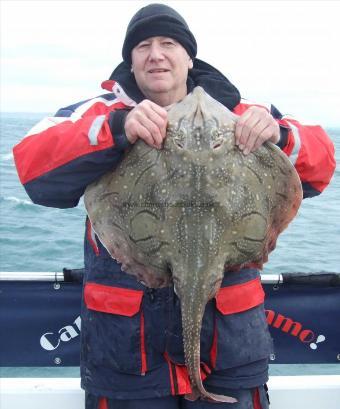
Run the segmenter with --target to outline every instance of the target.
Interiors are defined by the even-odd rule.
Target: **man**
[[[164,5],[153,4],[139,10],[129,23],[122,51],[124,61],[102,85],[110,93],[59,110],[55,117],[46,119],[33,128],[25,139],[14,148],[15,159],[21,181],[34,202],[43,205],[63,208],[76,206],[86,186],[116,166],[124,155],[127,148],[140,139],[159,150],[166,135],[167,107],[179,101],[196,86],[200,85],[212,96],[240,116],[236,128],[236,142],[245,155],[255,150],[266,141],[276,142],[295,164],[303,183],[305,197],[316,196],[327,186],[334,170],[334,150],[331,142],[320,127],[303,126],[298,121],[284,119],[276,108],[249,104],[241,100],[238,90],[216,69],[196,58],[197,47],[195,39],[184,19],[174,10]],[[85,270],[82,315],[81,376],[86,395],[86,409],[122,408],[126,409],[179,408],[205,408],[216,407],[214,403],[200,400],[189,401],[191,390],[184,362],[179,303],[172,287],[154,290],[145,287],[133,277],[122,272],[119,264],[112,260],[106,250],[99,241],[87,219],[85,241]],[[201,375],[207,390],[237,398],[238,404],[219,403],[219,408],[268,408],[265,385],[268,379],[268,358],[273,349],[266,323],[262,304],[251,303],[252,287],[247,285],[260,275],[258,270],[250,266],[238,272],[227,272],[222,285],[229,297],[242,299],[243,309],[235,311],[228,307],[228,301],[222,309],[213,301],[208,303],[203,321],[201,336]]]

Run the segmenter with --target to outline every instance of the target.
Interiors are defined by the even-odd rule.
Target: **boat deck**
[[[70,409],[83,409],[84,405],[84,393],[80,388],[80,378],[2,378],[0,381],[0,405],[1,409],[9,409],[25,407],[27,409]],[[313,375],[309,376],[271,376],[268,386],[270,391],[271,409],[339,409],[340,405],[340,375]]]

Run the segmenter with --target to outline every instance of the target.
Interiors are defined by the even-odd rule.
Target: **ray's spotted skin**
[[[302,200],[302,191],[299,177],[286,155],[271,143],[266,143],[256,151],[245,156],[235,144],[234,132],[237,116],[208,95],[202,88],[198,87],[179,103],[171,107],[168,116],[168,128],[163,150],[154,149],[139,140],[117,168],[88,187],[85,193],[85,205],[94,230],[112,257],[121,263],[123,271],[134,275],[148,287],[157,288],[173,284],[181,303],[185,357],[194,396],[214,401],[235,402],[234,398],[210,393],[204,389],[200,375],[200,334],[202,319],[206,304],[219,290],[225,271],[236,269],[249,262],[256,262],[261,267],[268,257],[268,253],[274,249],[277,237],[295,216]]]

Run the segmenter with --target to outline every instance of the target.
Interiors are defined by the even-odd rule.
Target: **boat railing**
[[[307,273],[299,272],[289,272],[291,273],[271,274],[261,274],[261,280],[262,284],[284,284],[321,285],[340,286],[340,273],[332,272],[311,272]],[[61,271],[35,272],[28,271],[22,272],[11,271],[7,272],[0,272],[0,281],[30,281],[63,282],[79,282],[83,280],[84,268],[74,269],[65,268]]]

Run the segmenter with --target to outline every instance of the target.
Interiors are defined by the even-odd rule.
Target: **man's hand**
[[[166,136],[167,116],[167,111],[163,108],[149,100],[144,100],[130,111],[126,118],[124,127],[126,135],[130,143],[135,143],[138,138],[142,139],[146,143],[151,146],[160,149]]]
[[[243,152],[246,155],[258,149],[264,142],[269,141],[275,143],[279,142],[280,138],[280,131],[279,124],[267,110],[260,107],[255,106],[251,107],[239,117],[235,131],[235,143]]]

